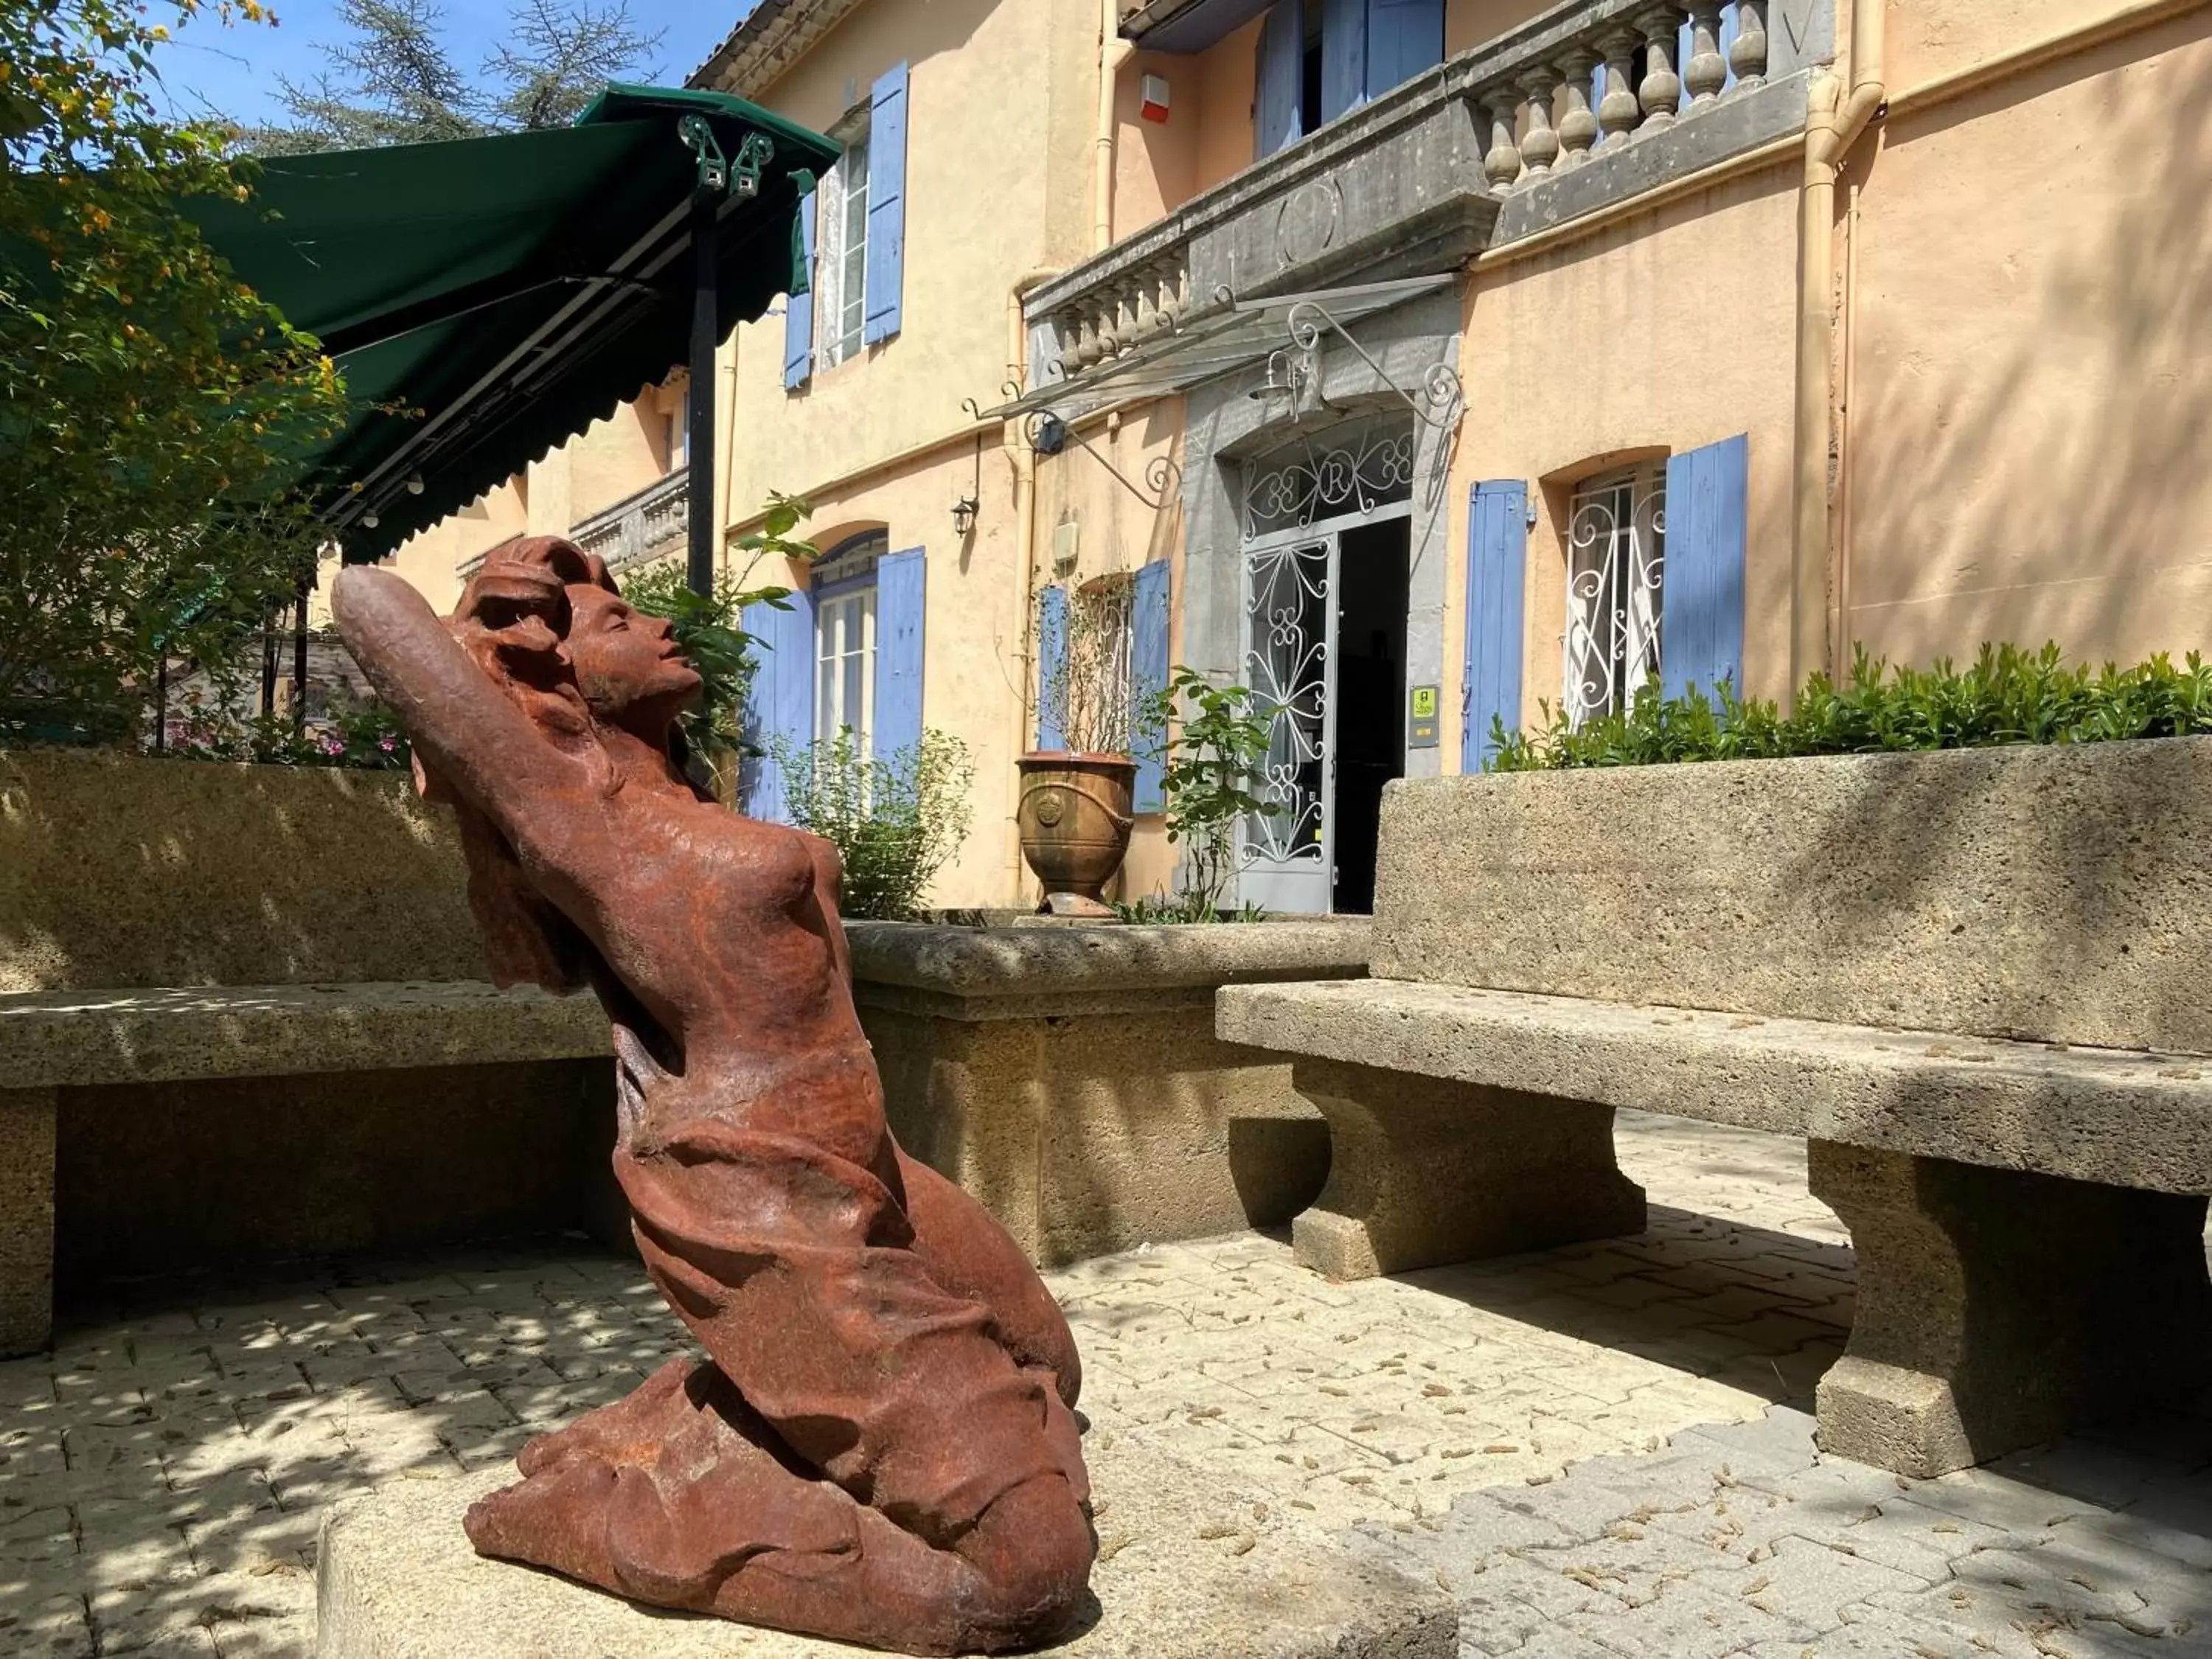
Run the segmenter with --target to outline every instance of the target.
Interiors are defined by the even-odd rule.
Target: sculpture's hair
[[[611,792],[617,778],[599,738],[596,720],[578,685],[566,642],[573,615],[568,588],[589,586],[619,594],[603,562],[557,537],[515,538],[490,550],[465,589],[447,626],[477,665],[526,714],[547,739],[584,763],[597,787]],[[448,800],[455,809],[468,872],[470,903],[483,931],[493,977],[501,985],[530,981],[561,992],[583,988],[597,959],[592,945],[572,921],[538,892],[506,836],[484,816],[441,788],[417,762],[417,776],[426,797]],[[669,736],[671,769],[683,777],[685,758],[681,734],[672,726]]]

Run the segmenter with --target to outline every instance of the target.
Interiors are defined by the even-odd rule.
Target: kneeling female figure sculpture
[[[835,851],[823,841],[712,805],[683,778],[674,723],[699,684],[663,622],[627,606],[601,563],[561,540],[537,538],[494,550],[445,623],[396,575],[357,568],[339,577],[334,606],[346,643],[412,737],[423,787],[459,813],[475,908],[501,981],[595,989],[613,1024],[619,1114],[614,1163],[647,1271],[708,1358],[671,1362],[629,1396],[531,1443],[517,1460],[524,1479],[471,1508],[465,1526],[478,1552],[544,1566],[636,1601],[911,1653],[993,1652],[1033,1646],[1065,1630],[1084,1601],[1095,1542],[1075,1418],[1079,1363],[1062,1315],[1015,1244],[975,1202],[896,1146],[850,994]]]

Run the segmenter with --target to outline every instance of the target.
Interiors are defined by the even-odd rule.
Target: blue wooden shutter
[[[1321,119],[1329,122],[1364,101],[1368,89],[1369,47],[1367,21],[1367,0],[1322,0]]]
[[[1267,14],[1258,41],[1255,106],[1255,160],[1262,159],[1297,140],[1301,132],[1300,111],[1304,42],[1302,0],[1276,0]]]
[[[787,390],[805,386],[811,374],[814,305],[812,289],[815,279],[818,191],[810,191],[798,199],[794,218],[799,245],[799,267],[805,276],[805,291],[787,295],[786,308],[786,335],[784,356],[784,383]]]
[[[1364,76],[1366,96],[1376,97],[1441,63],[1443,57],[1444,0],[1368,0]]]
[[[1131,692],[1133,718],[1150,698],[1165,688],[1169,676],[1170,565],[1164,560],[1143,565],[1135,574],[1132,606]],[[1136,737],[1134,810],[1141,813],[1164,811],[1164,732]]]
[[[812,741],[815,665],[814,611],[811,594],[802,590],[787,596],[785,610],[763,601],[745,607],[741,625],[754,639],[757,666],[749,691],[744,725],[747,738],[765,750],[778,738],[798,748]],[[787,821],[781,770],[771,756],[746,762],[741,777],[743,811],[757,818]]]
[[[1523,483],[1515,480],[1478,483],[1470,501],[1462,698],[1462,771],[1477,773],[1494,750],[1491,740],[1493,719],[1502,720],[1508,731],[1518,730],[1521,719],[1527,495]]]
[[[877,564],[877,624],[872,749],[875,758],[884,760],[919,744],[923,731],[923,687],[926,564],[924,550],[919,548],[882,556]]]
[[[1743,686],[1744,578],[1747,548],[1747,436],[1741,434],[1670,458],[1667,468],[1663,580],[1661,592],[1661,680],[1665,696],[1680,696],[1692,684],[1709,693],[1724,678],[1741,694]]]
[[[908,96],[908,66],[902,62],[877,79],[872,89],[869,143],[867,234],[865,280],[864,341],[870,345],[892,337],[901,328],[903,254],[906,216],[907,137]]]
[[[1046,587],[1040,598],[1037,636],[1037,709],[1036,748],[1039,751],[1055,751],[1065,747],[1065,735],[1054,722],[1047,706],[1047,691],[1054,678],[1064,671],[1066,651],[1066,593],[1060,586]]]

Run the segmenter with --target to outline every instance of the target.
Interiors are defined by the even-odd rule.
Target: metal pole
[[[310,577],[304,575],[298,581],[294,637],[294,659],[292,682],[292,722],[295,735],[304,735],[307,711],[307,693],[308,672],[308,630]]]
[[[165,646],[159,653],[155,690],[155,720],[152,748],[155,754],[165,753],[168,669],[167,651]]]
[[[260,714],[265,719],[273,715],[277,672],[277,651],[275,629],[276,609],[264,612],[260,705]]]
[[[687,447],[689,453],[687,581],[694,593],[708,596],[714,588],[715,526],[713,521],[714,496],[715,356],[720,339],[715,215],[722,194],[702,187],[694,198],[692,238],[695,288],[690,342],[687,414]]]

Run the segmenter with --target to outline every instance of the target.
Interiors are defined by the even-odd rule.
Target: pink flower
[[[379,739],[379,748],[385,752],[389,753],[396,750],[396,740],[388,735]]]
[[[343,755],[346,750],[346,745],[343,739],[331,738],[324,740],[322,746],[325,753],[333,757]]]

